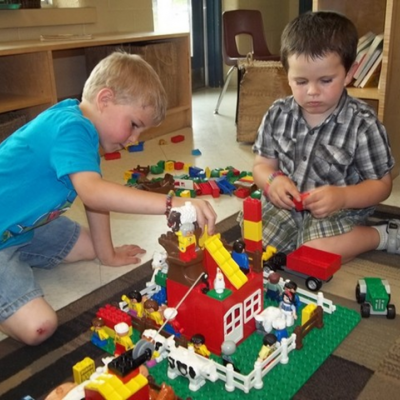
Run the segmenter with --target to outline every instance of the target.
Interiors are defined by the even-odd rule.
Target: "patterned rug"
[[[28,347],[9,339],[0,342],[0,400],[18,400],[28,394],[36,400],[42,400],[55,386],[72,379],[72,366],[87,356],[99,362],[105,353],[90,343],[90,332],[91,320],[100,306],[114,302],[129,290],[142,289],[153,273],[149,262],[69,305],[58,312],[60,326],[55,335],[39,347]],[[400,317],[390,320],[380,316],[372,316],[368,319],[363,319],[299,391],[294,396],[294,400],[357,399],[383,399],[387,400],[400,398]],[[322,292],[335,303],[351,309],[359,310],[359,306],[355,300],[355,286],[359,277],[378,276],[389,280],[392,292],[392,302],[400,309],[400,256],[374,251],[365,254],[342,267],[330,282],[323,285]],[[236,224],[235,215],[219,223],[218,230],[227,242],[231,242],[240,237],[240,231]],[[400,218],[400,212],[398,208],[382,206],[378,208],[371,222],[383,219]]]

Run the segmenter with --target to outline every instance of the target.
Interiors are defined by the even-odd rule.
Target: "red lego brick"
[[[234,191],[234,195],[238,197],[239,198],[245,198],[250,196],[250,190],[245,188],[238,188],[238,189]]]
[[[220,190],[217,184],[214,180],[209,180],[208,182],[211,188],[212,192],[212,194],[211,192],[213,198],[217,198],[220,197]]]
[[[109,304],[99,309],[96,316],[104,320],[105,324],[108,328],[113,329],[116,324],[122,322],[126,322],[130,326],[132,325],[130,316],[126,313],[119,309]]]
[[[212,189],[209,183],[210,182],[203,182],[201,183],[197,183],[198,186],[200,190],[202,196],[203,195],[211,195],[212,193]]]
[[[258,222],[262,220],[262,216],[261,201],[258,199],[254,199],[249,197],[244,200],[243,205],[243,216],[244,220],[246,220],[254,222]]]
[[[105,160],[113,160],[120,159],[121,157],[121,156],[120,152],[116,151],[118,152],[106,153],[104,155]]]
[[[295,201],[297,200],[293,199],[293,204],[294,202],[295,206],[296,211],[303,211],[304,209],[303,202],[306,197],[310,194],[309,192],[305,192],[300,195],[301,199],[300,201]]]
[[[184,168],[184,164],[183,162],[175,161],[174,165],[174,169],[177,170],[182,170]]]
[[[185,137],[182,135],[178,135],[171,137],[171,142],[174,143],[178,143],[184,141]]]
[[[253,252],[257,250],[261,251],[263,250],[262,245],[262,241],[255,241],[243,238],[246,246],[246,251],[248,251]]]

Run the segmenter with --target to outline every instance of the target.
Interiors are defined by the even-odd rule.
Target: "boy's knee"
[[[46,340],[53,335],[57,328],[58,324],[57,315],[54,313],[46,316],[45,318],[38,320],[29,323],[24,327],[22,332],[18,333],[18,339],[24,343],[31,346],[35,346],[40,344]]]
[[[43,342],[51,336],[57,328],[58,324],[57,314],[48,304],[43,298],[36,298],[19,309],[16,313],[0,324],[0,331],[13,338],[28,345],[35,346]]]

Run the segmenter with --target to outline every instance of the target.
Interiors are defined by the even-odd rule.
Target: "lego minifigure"
[[[284,290],[288,290],[293,293],[294,297],[293,304],[295,305],[296,309],[299,307],[301,302],[298,293],[297,295],[297,290],[298,286],[297,283],[291,280],[287,280],[284,284]]]
[[[263,338],[263,345],[260,350],[257,361],[261,362],[265,360],[276,348],[276,347],[278,340],[276,335],[271,333],[267,333]]]
[[[175,308],[170,307],[166,307],[163,313],[165,319],[167,323],[164,328],[166,331],[179,337],[183,332],[184,330],[180,324],[176,319],[178,312]],[[173,332],[169,332],[169,325],[172,329],[170,330]]]
[[[105,324],[104,320],[102,318],[94,317],[92,321],[92,325],[91,329],[93,332],[93,334],[91,338],[92,343],[99,347],[102,347],[106,345],[109,337],[104,328]]]
[[[285,290],[282,295],[282,300],[279,305],[279,306],[283,313],[285,317],[286,321],[286,325],[289,327],[293,325],[294,324],[294,320],[297,319],[297,312],[296,307],[294,303],[294,293],[288,290]]]
[[[144,311],[143,304],[143,303],[145,299],[142,295],[138,290],[134,290],[127,295],[122,295],[121,298],[124,302],[126,302],[129,308],[129,313],[142,319]]]
[[[159,305],[156,301],[152,299],[149,299],[144,302],[144,316],[148,318],[153,320],[157,325],[161,326],[164,322],[163,317],[160,311],[159,310]]]
[[[275,335],[279,343],[284,338],[288,338],[288,332],[286,328],[286,322],[285,318],[276,318],[272,323],[272,327],[273,327],[275,331]]]
[[[235,365],[232,356],[236,351],[236,345],[234,341],[230,340],[225,340],[221,345],[221,356],[224,367],[228,364],[232,364],[234,371],[240,373],[240,371]]]
[[[220,268],[217,268],[216,271],[216,276],[213,283],[214,285],[214,289],[217,294],[221,294],[224,293],[225,285],[224,275],[221,271]]]
[[[152,285],[155,284],[155,278],[159,271],[163,274],[167,274],[168,272],[168,263],[166,262],[167,258],[167,254],[166,251],[155,251],[153,255],[152,264],[151,263],[154,272],[153,273],[152,277],[149,283]]]
[[[232,259],[236,262],[243,273],[248,274],[250,270],[249,264],[249,260],[248,256],[245,252],[245,243],[243,240],[239,239],[234,242],[233,247],[232,254],[231,252]]]
[[[207,358],[209,358],[211,353],[207,348],[205,344],[205,339],[204,335],[200,334],[197,334],[193,335],[188,346],[189,346],[193,347],[196,353]]]
[[[193,223],[184,223],[180,226],[180,230],[174,233],[178,236],[179,252],[179,256],[181,260],[187,262],[192,260],[197,257],[196,252],[196,245],[197,241],[194,232],[195,227]]]
[[[268,276],[266,286],[265,284],[266,297],[267,297],[271,300],[275,301],[279,301],[282,293],[282,289],[279,283],[281,277],[278,273],[274,272],[271,272]]]
[[[131,338],[130,339],[129,332],[130,330],[128,324],[124,322],[120,322],[114,326],[115,335],[114,339],[115,345],[115,351],[114,356],[118,356],[124,353],[129,350],[133,349],[134,345]]]

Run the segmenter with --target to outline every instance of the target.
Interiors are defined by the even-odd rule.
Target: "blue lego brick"
[[[144,142],[142,141],[137,144],[128,146],[128,148],[127,146],[128,152],[139,152],[144,150]]]
[[[223,194],[230,194],[230,195],[237,189],[234,185],[230,183],[226,177],[222,177],[215,180],[219,188]]]

